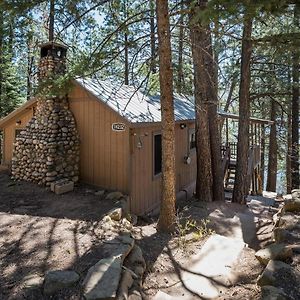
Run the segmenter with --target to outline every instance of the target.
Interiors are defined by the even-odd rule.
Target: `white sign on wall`
[[[124,123],[113,123],[112,126],[112,130],[115,131],[125,131],[126,127]]]

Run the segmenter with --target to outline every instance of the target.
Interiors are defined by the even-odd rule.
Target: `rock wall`
[[[78,181],[79,169],[79,136],[76,127],[76,123],[73,115],[69,108],[67,96],[46,96],[39,99],[37,105],[36,113],[27,125],[25,129],[21,131],[15,142],[12,163],[12,178],[35,182],[44,185],[49,185],[53,182],[62,179],[67,179],[75,182]],[[49,79],[53,75],[62,75],[65,71],[65,58],[60,58],[49,55],[41,59],[39,73],[40,80]]]

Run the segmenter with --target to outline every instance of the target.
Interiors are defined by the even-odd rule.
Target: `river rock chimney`
[[[51,81],[65,73],[66,69],[66,59],[67,47],[63,45],[53,42],[49,42],[41,45],[41,55],[39,67],[39,81],[40,85],[46,85],[42,89],[41,95],[38,97],[37,106],[35,114],[24,129],[20,133],[15,142],[12,164],[12,174],[15,179],[20,179],[30,181],[49,186],[51,183],[61,179],[67,179],[74,182],[78,181],[79,169],[79,138],[74,117],[69,108],[68,96],[64,95],[57,95],[48,91],[55,90],[55,81]]]

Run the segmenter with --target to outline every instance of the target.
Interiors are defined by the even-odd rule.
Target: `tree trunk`
[[[124,45],[125,43],[124,49],[125,55],[124,60],[125,60],[124,64],[125,63],[124,67],[125,67],[124,77],[124,81],[125,85],[129,85],[129,64],[128,47],[128,36],[126,32],[124,35]]]
[[[3,115],[3,107],[2,107],[4,104],[2,98],[3,91],[3,87],[2,83],[4,79],[2,73],[3,75],[3,57],[4,53],[3,49],[4,29],[4,13],[0,3],[0,119]]]
[[[178,57],[177,76],[177,91],[179,94],[183,93],[184,82],[183,63],[183,56],[184,36],[184,15],[185,14],[181,13],[180,18],[178,23],[179,27],[179,32],[178,51]],[[181,11],[183,11],[184,7],[184,3],[182,0],[181,5]]]
[[[212,201],[212,188],[213,182],[211,164],[212,164],[211,153],[211,147],[208,116],[208,103],[207,99],[208,95],[207,75],[204,58],[206,33],[204,28],[198,23],[195,20],[199,13],[206,8],[206,1],[198,1],[199,4],[194,7],[190,17],[190,26],[191,42],[194,70],[194,92],[196,112],[196,140],[197,162],[196,196],[200,200],[209,202]]]
[[[286,182],[287,194],[290,194],[292,189],[292,182],[291,163],[291,151],[292,147],[291,132],[291,109],[290,104],[288,108],[287,125],[287,145],[286,164]]]
[[[233,192],[233,202],[241,203],[245,203],[249,190],[249,180],[247,172],[248,166],[249,135],[250,102],[250,82],[251,78],[250,65],[252,50],[252,43],[251,39],[253,18],[246,13],[245,12],[244,20],[244,24],[242,44],[241,65],[241,78],[239,92],[239,118],[238,133],[237,156],[237,161],[234,191]]]
[[[159,75],[160,83],[161,105],[162,131],[162,199],[158,224],[158,230],[163,231],[173,231],[175,224],[175,201],[176,197],[175,192],[175,182],[176,178],[175,173],[175,125],[174,114],[173,91],[173,75],[171,57],[170,26],[169,21],[168,4],[168,0],[156,0],[157,25],[159,49]]]
[[[150,65],[151,71],[154,75],[157,71],[156,66],[156,55],[155,36],[155,5],[154,0],[150,0],[150,36],[151,54],[151,61]]]
[[[293,65],[292,66],[292,76],[293,80],[292,95],[292,134],[291,138],[292,142],[291,159],[292,184],[292,189],[298,189],[300,184],[299,177],[299,70],[300,56],[298,47],[294,46],[294,50],[292,56]],[[298,27],[299,25],[299,18],[300,8],[298,4],[296,4],[294,14],[294,25]]]
[[[269,153],[268,158],[269,156],[268,167],[267,185],[266,189],[267,191],[276,192],[277,170],[277,153],[278,147],[277,142],[276,123],[274,123],[271,127],[269,139]],[[270,116],[272,121],[276,121],[276,113],[277,107],[276,103],[273,99],[271,102],[271,116]]]
[[[50,0],[50,5],[49,22],[49,41],[53,41],[54,39],[54,24],[55,8],[55,3],[54,1],[56,0]]]

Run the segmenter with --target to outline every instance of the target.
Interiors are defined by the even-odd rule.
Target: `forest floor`
[[[41,294],[41,290],[28,293],[24,288],[29,275],[34,274],[43,277],[48,270],[59,269],[72,269],[78,272],[83,279],[89,267],[103,257],[102,247],[103,233],[99,228],[99,222],[112,206],[112,203],[94,194],[97,190],[85,185],[79,185],[73,192],[58,196],[34,184],[11,181],[8,174],[2,171],[0,177],[0,299],[49,299]],[[255,252],[269,241],[272,224],[272,213],[269,208],[269,199],[261,197],[258,201],[249,202],[247,206],[229,203],[206,203],[193,200],[178,203],[178,222],[180,230],[173,236],[156,232],[156,220],[149,218],[140,219],[133,233],[137,243],[142,249],[147,264],[147,268],[144,278],[143,291],[146,298],[151,299],[159,291],[187,299],[201,299],[201,295],[191,292],[184,284],[181,277],[181,271],[201,249],[213,231],[215,234],[240,240],[248,245],[242,249],[236,262],[230,267],[236,276],[234,284],[223,289],[219,299],[259,299],[260,291],[256,284],[256,279],[263,269],[254,256]],[[51,299],[81,299],[80,285],[72,289],[52,297]]]

